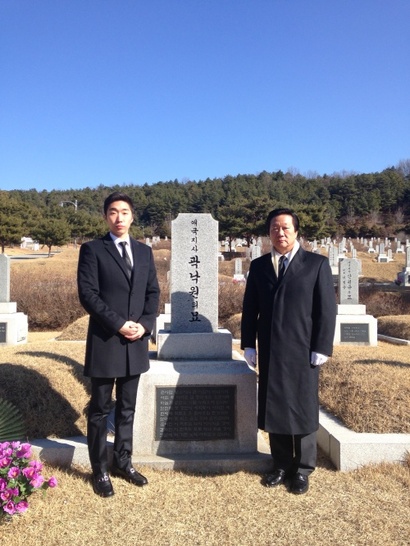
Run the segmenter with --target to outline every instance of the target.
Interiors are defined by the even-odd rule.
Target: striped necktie
[[[287,260],[286,256],[282,255],[279,260],[278,282],[280,282],[282,279],[286,269],[286,260]]]
[[[133,269],[131,261],[127,251],[126,250],[127,241],[123,241],[118,244],[122,247],[122,257],[125,263],[125,265],[127,272],[128,277],[131,279]]]

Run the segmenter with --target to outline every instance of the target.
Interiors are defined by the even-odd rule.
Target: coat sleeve
[[[154,327],[159,308],[159,303],[160,291],[152,250],[149,249],[150,253],[149,264],[149,270],[145,293],[145,299],[143,312],[138,321],[146,330],[145,336],[150,335]]]
[[[330,266],[328,260],[324,259],[320,266],[314,290],[313,309],[313,324],[311,344],[311,350],[318,353],[331,356],[333,351],[333,345],[335,329],[337,307],[336,306],[336,295]]]
[[[241,328],[241,348],[256,348],[257,327],[259,314],[258,293],[257,293],[255,268],[254,266],[255,262],[251,262],[251,264],[248,276],[244,295],[242,311]]]

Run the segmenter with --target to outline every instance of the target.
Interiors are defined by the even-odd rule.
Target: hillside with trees
[[[250,241],[252,237],[264,234],[264,221],[270,209],[282,206],[290,206],[299,214],[303,228],[300,234],[307,238],[316,238],[344,236],[349,237],[404,237],[410,233],[410,159],[379,172],[366,174],[342,173],[304,176],[298,173],[264,171],[256,175],[241,175],[197,181],[177,181],[159,182],[155,184],[87,187],[80,190],[51,191],[25,190],[0,191],[0,243],[3,253],[5,246],[20,244],[21,237],[30,237],[49,248],[70,242],[80,242],[106,233],[101,213],[102,202],[109,193],[116,190],[124,191],[132,197],[136,206],[136,215],[132,233],[135,237],[170,236],[171,222],[180,212],[209,213],[218,221],[220,239],[242,237]]]

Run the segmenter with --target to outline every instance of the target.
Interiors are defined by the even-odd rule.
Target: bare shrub
[[[360,303],[366,305],[366,309],[367,313],[376,317],[390,315],[405,315],[410,314],[410,292],[399,291],[393,292],[382,291],[379,286],[372,285],[370,286],[360,288]]]
[[[244,283],[234,283],[232,278],[221,276],[219,280],[219,293],[218,297],[219,299],[218,306],[219,322],[221,326],[224,326],[226,322],[231,316],[242,312],[242,305],[245,286]]]
[[[378,333],[380,334],[389,336],[401,339],[410,340],[410,315],[396,315],[394,316],[384,316],[378,318]]]
[[[170,264],[170,259],[161,250],[159,253],[155,252],[154,255],[157,273],[157,275],[161,293],[160,292],[160,297],[159,312],[164,314],[165,308],[165,303],[170,303],[170,290],[168,276],[169,278]]]
[[[81,305],[78,298],[76,279],[70,272],[66,275],[60,272],[52,272],[47,268],[38,268],[35,275],[27,275],[27,269],[15,268],[11,277],[10,287],[11,299],[17,303],[17,309],[28,315],[29,329],[33,331],[46,330],[58,330],[64,328],[84,314],[84,310]]]
[[[230,331],[234,339],[240,339],[241,337],[241,320],[242,314],[238,313],[230,317],[225,321],[224,322],[223,327]]]

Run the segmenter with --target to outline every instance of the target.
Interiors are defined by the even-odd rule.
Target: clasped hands
[[[142,324],[131,321],[126,321],[122,327],[119,331],[125,338],[131,341],[134,341],[141,338],[145,333],[146,331]]]

